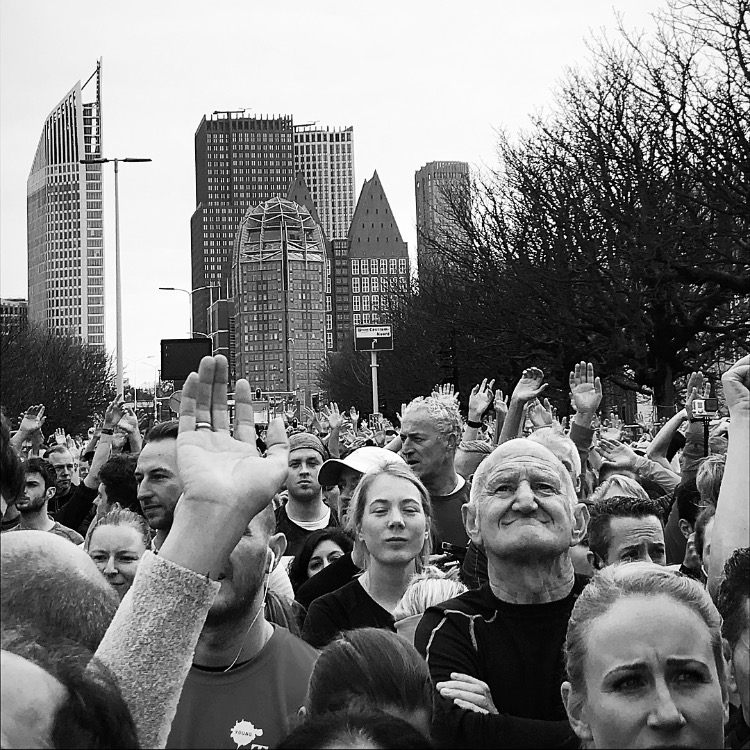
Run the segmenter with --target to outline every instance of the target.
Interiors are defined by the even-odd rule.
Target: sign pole
[[[378,381],[377,370],[378,366],[377,357],[377,351],[373,349],[370,353],[371,357],[372,383],[372,413],[375,414],[379,412],[378,403]]]

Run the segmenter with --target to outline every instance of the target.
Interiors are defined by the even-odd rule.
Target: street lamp
[[[123,393],[123,354],[121,280],[120,251],[119,210],[119,195],[118,166],[119,162],[151,162],[151,158],[116,158],[112,159],[97,157],[78,160],[82,164],[101,164],[114,162],[115,186],[115,229],[116,235],[115,239],[116,287],[116,390],[117,394]]]
[[[192,296],[194,292],[201,291],[207,289],[211,290],[215,288],[221,289],[220,285],[206,285],[194,289],[190,291],[183,288],[167,287],[159,287],[159,290],[168,291],[180,291],[185,293],[189,296],[190,314],[190,320],[189,335],[192,339],[194,333],[193,328],[193,319]],[[213,302],[213,298],[210,290],[210,305],[212,306]]]
[[[144,364],[154,369],[154,390],[153,394],[154,408],[154,418],[156,418],[156,411],[157,399],[156,392],[159,369],[154,365],[145,360],[154,359],[155,355],[149,355],[149,356],[136,360],[130,360],[134,366],[134,376],[133,395],[134,408],[137,412],[137,386],[137,367],[138,363]]]

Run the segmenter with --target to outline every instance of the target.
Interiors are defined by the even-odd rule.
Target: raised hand
[[[444,384],[442,385],[436,385],[431,394],[432,397],[439,398],[445,398],[454,399],[458,402],[459,393],[454,393],[454,384]]]
[[[489,687],[486,683],[470,675],[459,673],[451,673],[450,680],[436,683],[435,687],[443,698],[453,701],[455,705],[478,713],[489,714],[499,714],[494,704]]]
[[[504,417],[508,412],[508,402],[509,396],[504,396],[502,390],[499,389],[495,391],[494,400],[494,408],[497,415],[501,415]]]
[[[482,416],[489,407],[493,398],[492,389],[494,385],[494,379],[488,382],[485,377],[481,384],[475,385],[472,389],[469,397],[468,410],[468,419],[471,421],[481,421]]]
[[[337,403],[332,403],[323,407],[323,415],[327,420],[331,429],[332,430],[341,428],[343,421],[343,419]]]
[[[631,447],[617,440],[613,440],[605,438],[601,438],[596,449],[605,460],[619,468],[634,470],[638,456]]]
[[[355,406],[351,406],[349,412],[355,430],[356,430],[359,422],[359,412]]]
[[[138,418],[135,414],[131,405],[126,404],[122,406],[123,414],[122,418],[118,421],[117,425],[130,435],[134,434],[135,432],[139,430]]]
[[[31,406],[23,413],[19,428],[20,432],[29,435],[40,430],[46,419],[44,415],[45,408],[43,404]]]
[[[104,423],[105,428],[113,429],[117,425],[125,414],[125,408],[123,407],[124,399],[123,394],[119,394],[108,406],[105,412]]]
[[[528,402],[528,416],[534,428],[538,428],[552,426],[555,422],[551,405],[548,399],[544,399],[544,404],[537,399]]]
[[[689,378],[687,390],[685,409],[689,420],[694,419],[693,408],[693,402],[702,398],[704,383],[703,373],[700,371],[692,372]]]
[[[546,389],[548,384],[543,383],[544,374],[541,369],[535,367],[531,367],[524,370],[521,378],[515,386],[512,396],[512,400],[521,403],[525,403],[537,397]]]
[[[67,445],[66,438],[66,434],[64,428],[57,428],[54,433],[54,437],[56,445]]]
[[[180,408],[177,453],[178,470],[184,486],[184,492],[176,507],[175,523],[180,513],[206,518],[219,516],[230,521],[236,528],[230,541],[229,552],[236,545],[250,520],[268,505],[286,478],[288,462],[288,444],[282,419],[276,418],[270,423],[266,436],[267,451],[266,458],[260,458],[257,452],[251,389],[247,380],[240,378],[235,387],[235,407],[234,436],[230,435],[227,400],[228,366],[226,358],[220,355],[202,359],[197,373],[191,373],[185,383]]]
[[[571,394],[571,400],[576,412],[591,418],[599,407],[602,397],[602,388],[600,378],[594,376],[593,364],[582,361],[574,366],[569,376],[569,383]]]
[[[724,394],[731,418],[750,418],[750,354],[740,359],[728,370],[722,374],[722,384]]]

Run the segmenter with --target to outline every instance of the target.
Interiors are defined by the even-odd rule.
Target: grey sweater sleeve
[[[191,666],[196,645],[209,610],[220,587],[218,583],[146,551],[141,560],[132,587],[123,599],[95,655],[97,659],[113,671],[136,725],[140,746],[144,748],[165,748],[184,682]]]

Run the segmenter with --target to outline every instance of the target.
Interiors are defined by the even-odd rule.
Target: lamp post
[[[123,352],[121,274],[120,251],[119,206],[119,191],[118,168],[119,162],[151,162],[151,158],[115,158],[113,159],[97,157],[78,160],[82,164],[101,164],[114,162],[115,186],[115,261],[116,283],[116,390],[118,395],[123,392]]]
[[[192,296],[194,292],[201,291],[207,289],[211,290],[215,288],[221,289],[220,285],[205,285],[200,287],[196,288],[191,291],[183,288],[167,287],[159,287],[159,290],[166,291],[180,291],[188,295],[190,308],[190,318],[189,335],[192,339],[194,333],[193,328],[193,319]],[[213,301],[212,292],[210,290],[210,304],[212,307]]]
[[[134,367],[134,383],[133,387],[134,399],[134,409],[137,414],[137,366],[139,363],[144,364],[150,367],[154,370],[154,389],[153,393],[154,411],[154,419],[156,419],[157,403],[156,389],[159,369],[145,360],[154,359],[154,355],[149,355],[149,356],[136,360],[131,361]]]

